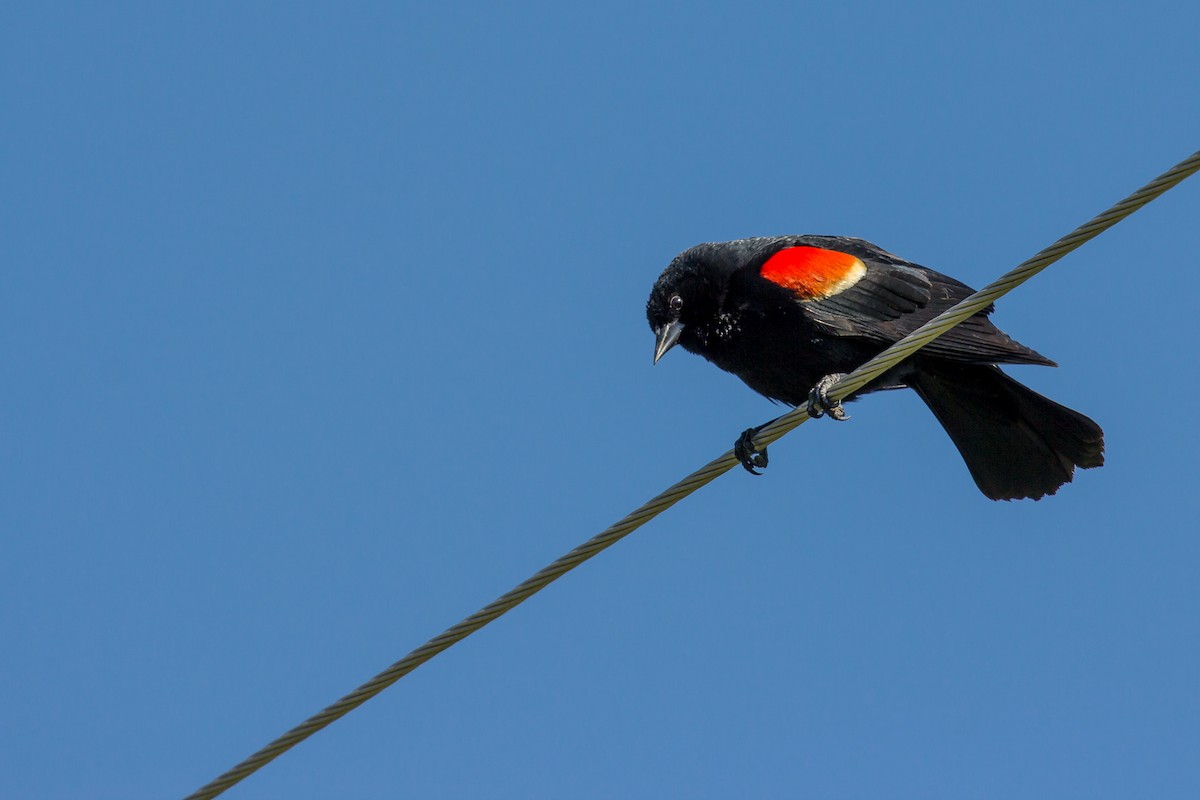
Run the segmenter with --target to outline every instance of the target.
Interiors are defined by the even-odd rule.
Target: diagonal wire
[[[508,592],[406,655],[375,677],[272,742],[184,799],[207,800],[220,794],[283,753],[366,702],[427,661],[526,600],[558,578],[609,547],[667,509],[740,463],[730,450],[638,508],[618,522],[544,568]],[[974,314],[1076,248],[1111,227],[1200,169],[1200,150],[1142,188],[915,331],[837,382],[827,393],[834,399],[844,399],[943,333]],[[762,429],[755,439],[756,446],[765,447],[810,418],[803,408],[797,408]]]

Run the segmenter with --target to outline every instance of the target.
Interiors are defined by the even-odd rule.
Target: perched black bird
[[[864,240],[844,237],[802,235],[746,239],[697,245],[676,257],[655,283],[647,305],[647,318],[656,336],[655,363],[676,343],[734,374],[760,394],[793,406],[807,403],[812,414],[845,418],[840,406],[830,403],[825,393],[839,375],[852,370],[974,291],[952,278],[900,258]],[[1091,468],[1103,465],[1103,431],[1092,419],[1041,396],[1001,372],[996,363],[1055,365],[1051,360],[1011,339],[988,320],[991,306],[946,333],[860,391],[911,387],[926,403],[956,445],[981,491],[990,499],[1042,498],[1072,479],[1075,467]],[[746,469],[766,465],[765,453],[748,446],[757,428],[745,432],[735,448]]]

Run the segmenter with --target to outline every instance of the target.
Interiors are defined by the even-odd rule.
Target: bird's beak
[[[663,325],[655,330],[656,338],[656,344],[654,354],[654,363],[657,364],[661,357],[677,343],[684,328],[683,324],[677,320]]]

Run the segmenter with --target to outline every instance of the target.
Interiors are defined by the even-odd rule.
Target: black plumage
[[[757,238],[697,245],[676,257],[656,282],[647,305],[647,317],[658,338],[655,361],[676,343],[743,379],[755,392],[794,406],[809,402],[811,391],[825,375],[848,372],[972,293],[973,289],[950,277],[903,259],[861,239],[808,235]],[[923,399],[954,441],[983,494],[993,499],[1041,498],[1072,479],[1075,467],[1094,468],[1103,464],[1103,432],[1093,421],[1034,392],[1003,373],[996,364],[1033,364],[1054,366],[1054,362],[1008,337],[989,320],[990,306],[943,335],[856,394],[909,386]]]

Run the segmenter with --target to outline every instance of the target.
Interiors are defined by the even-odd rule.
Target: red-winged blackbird
[[[974,291],[955,279],[897,257],[862,239],[805,235],[747,239],[698,245],[677,256],[657,280],[647,303],[647,318],[656,335],[655,362],[676,343],[738,377],[765,397],[791,405],[807,404],[814,417],[826,411],[839,420],[845,416],[824,394],[839,373],[847,373]],[[1042,498],[1072,479],[1075,466],[1090,468],[1103,465],[1103,431],[1092,419],[1045,398],[1002,373],[996,363],[1055,365],[1051,360],[1011,339],[987,319],[991,306],[941,336],[856,394],[911,386],[938,419],[956,445],[981,491],[990,499]],[[748,446],[757,428],[745,432],[735,448],[744,467],[765,466],[765,455]]]

